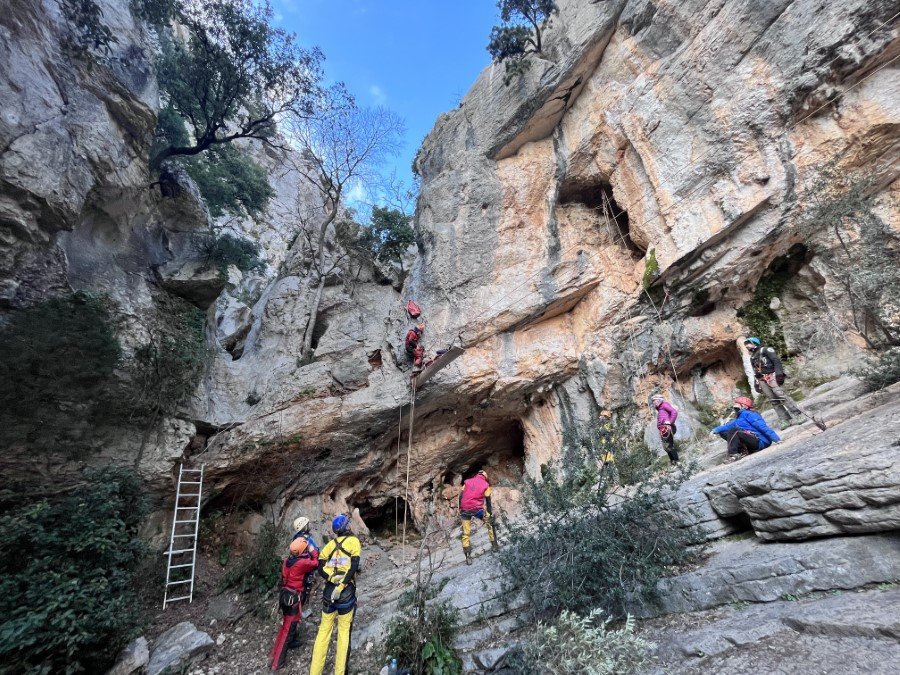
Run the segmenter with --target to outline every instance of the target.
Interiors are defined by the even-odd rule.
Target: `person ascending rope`
[[[289,556],[282,564],[281,577],[281,590],[279,596],[279,606],[283,614],[283,622],[270,655],[269,664],[273,671],[280,669],[284,664],[287,650],[301,646],[297,634],[302,614],[302,601],[305,585],[305,577],[318,568],[318,550],[310,548],[305,538],[296,538],[290,543]]]
[[[651,397],[651,402],[657,411],[657,427],[664,448],[670,460],[671,465],[679,462],[679,456],[674,437],[677,430],[675,423],[678,415],[677,409],[672,405],[666,401],[662,395],[658,394]]]
[[[462,528],[462,546],[468,566],[472,564],[471,553],[471,522],[473,517],[481,519],[485,524],[492,547],[496,550],[498,546],[492,520],[491,487],[485,471],[481,470],[473,477],[463,482],[464,486],[459,498],[459,505]]]
[[[753,402],[749,397],[740,396],[734,399],[736,418],[727,423],[712,429],[711,434],[720,436],[728,442],[727,448],[729,461],[734,461],[769,447],[773,443],[781,442],[777,433],[768,426],[760,414],[753,409]]]
[[[405,338],[405,351],[408,358],[412,361],[414,366],[418,368],[422,366],[424,354],[424,348],[420,343],[421,337],[425,327],[425,323],[421,322],[407,331]]]
[[[342,514],[333,519],[332,526],[335,538],[327,543],[321,551],[319,561],[319,573],[325,580],[322,617],[313,650],[310,675],[322,675],[334,628],[337,622],[337,640],[334,675],[346,675],[349,656],[351,634],[357,599],[355,578],[360,566],[361,556],[361,542],[351,533],[349,517]]]
[[[295,532],[293,536],[293,541],[302,538],[307,542],[310,552],[315,552],[316,559],[318,559],[319,550],[317,545],[310,532],[310,522],[308,517],[300,516],[293,521],[293,528]],[[303,593],[301,597],[301,603],[305,608],[314,582],[315,568],[306,575],[304,580]]]
[[[749,337],[744,341],[744,345],[750,354],[750,359],[754,374],[756,391],[764,394],[772,404],[780,420],[782,429],[798,423],[800,417],[808,417],[823,431],[827,428],[822,421],[805,413],[782,387],[787,375],[775,349],[762,344],[758,337]]]

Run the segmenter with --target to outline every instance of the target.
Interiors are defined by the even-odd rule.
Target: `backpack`
[[[421,309],[417,303],[413,300],[408,300],[406,306],[406,310],[409,316],[414,319],[419,317],[421,313]]]

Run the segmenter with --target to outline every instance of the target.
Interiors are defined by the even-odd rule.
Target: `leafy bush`
[[[240,270],[246,272],[253,270],[259,270],[265,267],[265,263],[260,257],[260,249],[257,243],[226,233],[210,232],[199,240],[197,248],[199,256],[204,260],[219,267],[223,272],[232,264]]]
[[[877,391],[900,381],[900,348],[891,348],[869,358],[857,374],[870,391]]]
[[[508,85],[516,75],[522,74],[531,66],[526,57],[530,54],[542,53],[542,31],[549,25],[552,15],[558,14],[558,9],[554,0],[499,0],[497,4],[500,11],[501,25],[492,28],[487,49],[495,63],[504,63],[505,69],[504,84]]]
[[[102,22],[103,12],[94,0],[61,0],[61,8],[64,16],[69,24],[72,35],[67,46],[78,55],[86,55],[93,51],[98,51],[106,55],[110,54],[112,44],[117,43],[118,39],[113,35],[111,30]]]
[[[283,553],[286,549],[289,541],[289,534],[283,526],[268,520],[262,527],[249,551],[242,556],[233,558],[223,580],[223,589],[234,588],[243,593],[253,593],[261,599],[279,583]]]
[[[530,599],[529,610],[537,617],[602,605],[614,616],[624,616],[627,604],[652,603],[658,581],[693,557],[691,545],[699,542],[699,533],[691,528],[683,528],[667,505],[667,495],[687,478],[690,468],[682,466],[651,475],[649,466],[634,475],[642,481],[626,491],[616,486],[615,475],[603,470],[595,459],[584,453],[579,463],[571,463],[562,471],[545,468],[541,483],[526,478],[523,492],[522,519],[508,524],[509,544],[500,551],[500,560],[512,587],[523,589]]]
[[[137,350],[131,367],[132,375],[132,398],[127,405],[133,413],[149,416],[150,420],[149,428],[159,416],[174,413],[195,389],[207,356],[204,331],[206,318],[203,312],[185,300],[161,292],[155,298],[156,315],[148,343]]]
[[[0,446],[23,446],[39,451],[62,450],[77,455],[90,447],[84,433],[106,417],[115,382],[115,371],[120,364],[121,352],[108,302],[103,298],[82,294],[74,294],[47,300],[33,307],[11,315],[10,322],[0,330],[0,339],[5,347],[0,352]]]
[[[218,217],[228,213],[239,216],[246,214],[257,215],[264,209],[273,193],[266,171],[243,151],[232,145],[219,145],[191,158],[181,160],[189,174],[196,183],[213,217]]]
[[[792,257],[788,255],[776,259],[770,266],[767,272],[759,281],[755,290],[753,299],[738,310],[737,316],[746,327],[751,335],[759,338],[763,344],[774,348],[782,358],[788,358],[788,353],[783,328],[780,318],[770,306],[772,299],[781,295],[787,283],[793,274]]]
[[[434,585],[419,584],[400,597],[399,606],[404,608],[404,613],[396,615],[389,623],[383,648],[385,660],[396,658],[401,668],[410,668],[413,675],[457,675],[462,672],[462,664],[452,645],[457,634],[460,620],[458,610],[446,599],[436,601],[440,588]]]
[[[132,589],[133,572],[146,551],[136,533],[146,510],[140,482],[132,473],[110,468],[87,475],[85,482],[59,501],[44,500],[16,508],[0,516],[0,645],[0,659],[3,672],[53,673],[104,672],[132,631],[141,613],[135,610],[137,599]]]
[[[621,628],[614,630],[607,629],[612,619],[604,618],[601,610],[595,610],[583,618],[566,610],[552,623],[540,624],[528,633],[518,649],[512,651],[507,658],[506,663],[513,671],[522,675],[537,675],[551,671],[560,675],[626,675],[637,672],[652,662],[651,651],[656,646],[634,634],[634,620],[629,616]]]

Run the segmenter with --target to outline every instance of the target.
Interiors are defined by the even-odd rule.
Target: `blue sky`
[[[397,175],[407,181],[411,179],[410,165],[417,149],[439,114],[454,108],[483,68],[489,64],[491,58],[485,49],[491,28],[497,18],[496,0],[463,0],[440,2],[436,0],[271,0],[278,26],[297,34],[303,46],[319,46],[326,55],[325,70],[328,81],[344,81],[360,105],[385,105],[405,118],[407,127],[406,142],[395,162]]]

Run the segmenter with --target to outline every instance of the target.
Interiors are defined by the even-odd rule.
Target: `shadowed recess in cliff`
[[[483,421],[468,427],[468,434],[473,444],[447,465],[443,473],[443,483],[448,484],[458,484],[459,480],[469,478],[483,468],[488,474],[493,485],[516,486],[520,484],[524,474],[525,458],[525,448],[524,431],[519,421],[507,422],[498,427],[481,429],[481,425],[487,426],[491,422]]]
[[[604,231],[612,242],[628,251],[632,258],[636,261],[642,258],[645,251],[631,239],[628,213],[618,205],[613,195],[613,188],[608,182],[601,180],[586,181],[580,180],[567,180],[560,186],[557,208],[564,210],[585,209],[589,212],[588,222]],[[584,222],[585,218],[580,218],[577,222]]]
[[[354,507],[359,509],[360,517],[374,538],[396,536],[401,533],[404,521],[404,511],[406,516],[407,530],[411,528],[413,532],[417,532],[413,513],[406,502],[402,497],[388,497],[384,502],[374,498],[367,498],[353,503]]]

